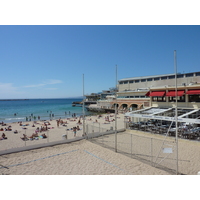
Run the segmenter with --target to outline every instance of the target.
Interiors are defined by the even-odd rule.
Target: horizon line
[[[38,99],[80,99],[85,98],[83,96],[80,96],[76,97],[59,97],[45,98],[11,98],[1,99],[0,97],[0,100],[23,100]]]

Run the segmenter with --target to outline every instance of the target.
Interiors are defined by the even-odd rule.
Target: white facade
[[[131,78],[122,79],[118,81],[118,89],[119,93],[126,91],[132,91],[140,89],[149,89],[153,87],[168,86],[175,86],[175,74],[167,74],[163,75],[147,76]],[[193,73],[177,74],[177,84],[178,86],[185,85],[189,85],[195,83],[200,83],[200,72],[191,72]]]

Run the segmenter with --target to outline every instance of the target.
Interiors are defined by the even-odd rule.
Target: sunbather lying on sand
[[[46,134],[44,134],[40,135],[44,138],[47,138]]]
[[[2,137],[0,137],[0,140],[8,139],[7,138],[6,136],[3,132]]]
[[[26,135],[27,134],[23,134],[24,137],[20,137],[21,139],[25,141],[25,140],[29,140]]]
[[[28,137],[31,138],[32,138],[32,139],[36,137],[39,137],[37,132],[35,133],[33,133],[32,136]]]

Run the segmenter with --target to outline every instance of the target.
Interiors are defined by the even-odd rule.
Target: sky
[[[28,2],[23,0],[15,1],[10,1],[1,1],[0,6],[0,67],[1,71],[0,86],[0,99],[33,98],[61,98],[78,97],[84,94],[97,93],[116,86],[116,80],[133,77],[174,73],[174,49],[177,53],[177,71],[181,73],[200,71],[200,27],[198,24],[199,15],[198,6],[194,6],[196,1],[191,0],[191,5],[182,1],[181,10],[179,2],[170,0],[161,2],[156,0],[149,1],[145,0],[139,2],[135,1],[124,0],[122,4],[120,1],[98,1],[94,2],[89,0],[81,1],[67,1],[57,0],[55,5],[54,1],[38,0]]]
[[[0,25],[0,64],[1,68],[0,91],[0,99],[15,98],[62,98],[83,96],[83,82],[84,84],[84,94],[96,93],[116,86],[116,75],[118,80],[131,77],[154,75],[174,73],[174,49],[177,53],[177,71],[181,73],[200,71],[200,26],[190,26],[146,25],[106,25],[46,25],[18,25],[20,26],[10,25],[6,26]]]

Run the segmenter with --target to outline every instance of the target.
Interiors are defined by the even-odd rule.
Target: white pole
[[[83,107],[82,105],[83,111],[83,134],[85,137],[85,105],[84,92],[84,73],[83,76]]]
[[[26,128],[25,130],[25,134],[24,138],[25,142],[25,147],[26,145],[26,137],[27,139],[26,132]]]
[[[115,96],[116,101],[114,102],[116,102],[115,105],[115,152],[117,152],[117,90]],[[117,88],[117,64],[116,66],[116,90]]]
[[[176,128],[176,163],[177,161],[176,166],[176,173],[178,176],[178,125],[177,121],[178,117],[177,104],[177,67],[176,54],[176,50],[174,50],[174,59],[175,75],[175,83],[176,91],[175,89],[176,99],[176,103],[175,112]]]

